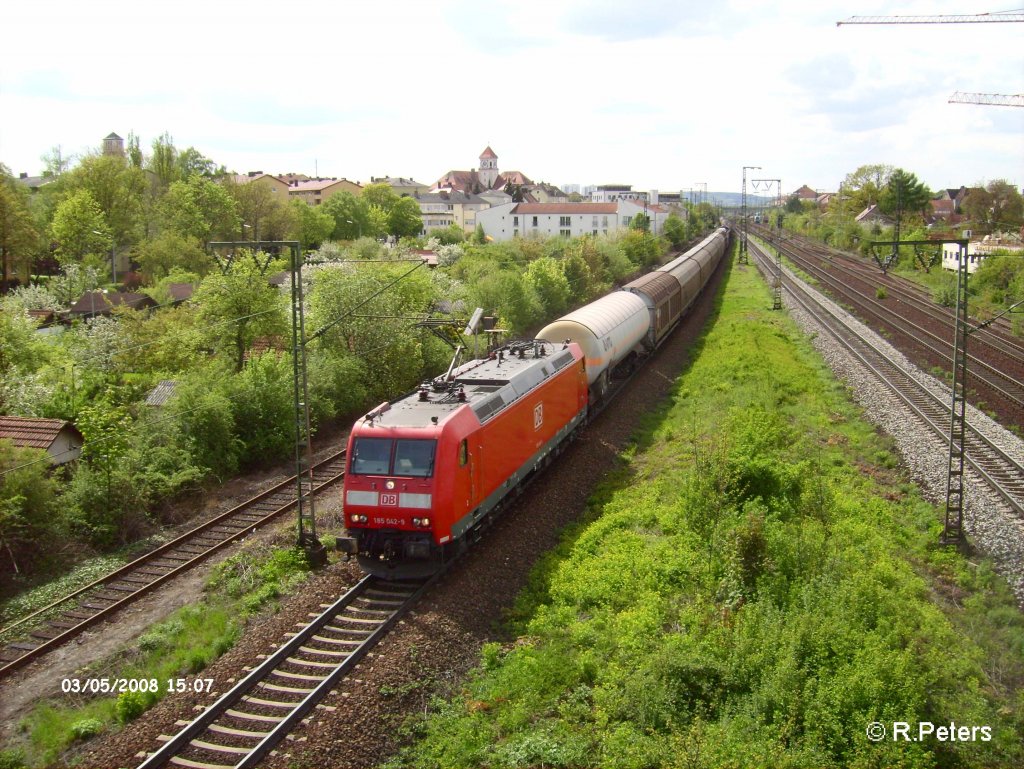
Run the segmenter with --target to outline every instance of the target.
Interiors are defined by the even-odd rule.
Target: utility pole
[[[738,264],[748,264],[748,248],[747,244],[748,236],[747,195],[746,191],[747,187],[747,170],[761,170],[761,167],[753,166],[743,166],[743,177],[741,195],[741,215],[742,229],[739,255],[738,260]]]
[[[317,537],[314,501],[314,489],[312,437],[309,401],[304,320],[304,299],[301,269],[303,261],[300,241],[257,241],[210,242],[209,249],[230,248],[233,254],[236,249],[250,249],[255,253],[266,247],[289,249],[291,261],[291,296],[293,387],[293,426],[298,538],[296,544],[305,551],[314,565],[326,564],[326,550]],[[223,271],[228,271],[232,262],[230,258]]]

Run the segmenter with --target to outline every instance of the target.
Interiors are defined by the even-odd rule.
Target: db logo
[[[534,426],[535,430],[540,429],[543,423],[543,403],[538,403],[534,409]]]
[[[399,502],[399,495],[394,493],[382,493],[380,496],[380,504],[383,506],[397,506]]]

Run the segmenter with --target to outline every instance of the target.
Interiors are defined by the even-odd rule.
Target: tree
[[[245,252],[236,257],[229,271],[223,274],[212,274],[203,281],[193,298],[199,308],[200,319],[207,327],[210,341],[215,348],[232,352],[235,370],[242,370],[245,353],[256,337],[282,334],[288,329],[285,320],[283,296],[277,288],[269,284],[258,255]]]
[[[327,329],[315,344],[318,349],[359,357],[373,373],[372,383],[367,385],[377,398],[391,397],[415,384],[423,377],[426,359],[425,342],[404,317],[423,314],[432,306],[437,298],[429,272],[424,267],[411,272],[408,264],[367,264],[324,265],[309,271],[312,281],[307,329]],[[361,304],[372,296],[368,304]]]
[[[851,204],[851,210],[857,213],[878,202],[882,191],[888,181],[893,170],[892,166],[881,164],[870,164],[861,166],[846,176],[841,186],[849,197]]]
[[[237,202],[241,221],[248,229],[244,239],[257,241],[264,240],[282,240],[292,226],[292,213],[270,186],[259,181],[254,181],[240,184],[231,183],[226,187]]]
[[[331,235],[335,227],[335,219],[321,207],[311,206],[301,200],[293,199],[288,203],[293,212],[293,219],[295,223],[295,235],[304,250],[314,250],[319,248]]]
[[[218,167],[214,161],[204,156],[193,147],[189,147],[179,153],[176,160],[179,170],[179,178],[188,179],[194,174],[212,178],[226,173],[224,166]]]
[[[651,220],[649,215],[645,213],[640,213],[633,217],[630,223],[630,228],[638,231],[649,232],[650,228]]]
[[[46,548],[40,547],[40,543],[54,544],[62,540],[64,519],[55,503],[57,482],[48,472],[50,464],[44,450],[16,448],[9,440],[0,440],[0,471],[5,472],[0,488],[0,546],[6,554],[13,572],[20,572],[37,559]]]
[[[136,254],[142,273],[150,283],[156,282],[175,271],[181,271],[205,275],[213,269],[214,261],[195,238],[168,231],[142,244]]]
[[[181,179],[181,169],[178,163],[178,152],[174,145],[173,140],[168,131],[152,141],[152,153],[146,165],[147,169],[155,176],[161,189],[166,189],[173,183]]]
[[[331,216],[334,222],[333,238],[339,240],[354,240],[369,232],[369,215],[368,206],[364,200],[347,191],[342,191],[333,195],[321,205],[321,210]]]
[[[387,213],[398,203],[399,197],[392,187],[386,183],[381,182],[368,185],[362,189],[360,196],[368,206],[378,206]]]
[[[61,146],[57,145],[52,148],[40,158],[44,165],[43,176],[55,179],[59,178],[68,168],[70,164],[70,158],[63,155]]]
[[[52,238],[57,242],[56,255],[61,264],[65,265],[70,262],[81,263],[87,254],[101,254],[109,251],[112,245],[111,235],[100,206],[87,189],[81,189],[67,196],[57,207],[51,227]]]
[[[969,191],[962,205],[963,210],[977,229],[985,233],[991,233],[1001,230],[1016,231],[1024,224],[1024,201],[1019,191],[1005,180],[993,180],[985,187],[978,186]]]
[[[121,246],[135,243],[142,237],[143,227],[144,198],[150,187],[143,170],[128,163],[122,158],[114,156],[94,156],[86,158],[74,169],[63,176],[60,181],[62,192],[68,195],[86,189],[101,209],[114,243]]]
[[[674,211],[667,217],[663,226],[663,234],[669,241],[674,249],[680,249],[686,242],[686,222]]]
[[[412,197],[401,197],[394,205],[388,214],[388,230],[390,234],[399,237],[414,237],[420,234],[423,227],[421,211],[418,203]]]
[[[159,205],[160,217],[165,228],[181,236],[193,238],[205,244],[211,240],[230,240],[237,236],[240,225],[237,200],[221,185],[204,176],[194,174],[185,180],[172,182]]]
[[[39,245],[39,235],[23,194],[0,176],[0,259],[2,266],[0,273],[0,294],[5,294],[11,286],[12,273],[19,272],[25,279],[26,284],[30,275],[32,262]]]
[[[901,218],[903,213],[909,213],[922,216],[928,209],[932,195],[928,187],[919,181],[915,175],[897,167],[889,176],[878,197],[878,207],[883,213]]]
[[[551,318],[558,316],[567,308],[571,293],[569,283],[558,261],[551,257],[543,257],[530,263],[525,274],[527,281],[539,299],[546,317]]]

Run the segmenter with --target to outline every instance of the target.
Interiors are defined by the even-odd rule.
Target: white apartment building
[[[497,241],[509,240],[516,237],[575,237],[585,235],[607,235],[624,228],[617,203],[508,203],[477,212],[476,221],[483,226],[485,234]]]

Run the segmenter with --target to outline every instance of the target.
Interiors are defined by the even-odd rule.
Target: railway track
[[[164,744],[153,753],[140,755],[139,769],[153,769],[167,765],[206,769],[239,769],[256,765],[319,704],[334,688],[383,637],[439,576],[440,572],[427,579],[404,582],[390,582],[368,575],[332,605],[321,605],[324,611],[302,626],[261,663],[191,722],[177,722],[182,728],[176,735],[159,737]]]
[[[948,441],[950,418],[950,399],[944,400],[923,385],[839,316],[820,304],[808,287],[783,269],[783,286],[797,303],[817,320],[826,330],[899,398],[906,404],[910,412],[942,441]],[[1024,468],[968,424],[965,436],[965,451],[967,464],[1019,515],[1024,515]],[[775,262],[753,241],[749,245],[761,271],[774,280]]]
[[[779,244],[772,233],[772,240],[796,266],[810,275],[839,300],[849,302],[865,322],[876,321],[882,326],[907,338],[929,365],[937,365],[951,371],[953,317],[947,308],[938,306],[924,297],[921,291],[908,288],[888,275],[883,277],[851,259],[798,240],[787,239]],[[1008,422],[1024,426],[1024,347],[1014,338],[987,328],[972,334],[968,350],[974,388],[979,397],[998,410]],[[884,301],[878,300],[873,292],[880,282],[891,295]]]
[[[65,643],[90,627],[109,618],[117,612],[235,541],[281,516],[295,505],[296,480],[293,476],[113,572],[19,620],[1,631],[5,636],[37,619],[41,624],[27,632],[21,640],[8,643],[0,652],[0,679],[35,659]],[[340,450],[313,466],[313,490],[321,490],[343,478],[345,450]]]

